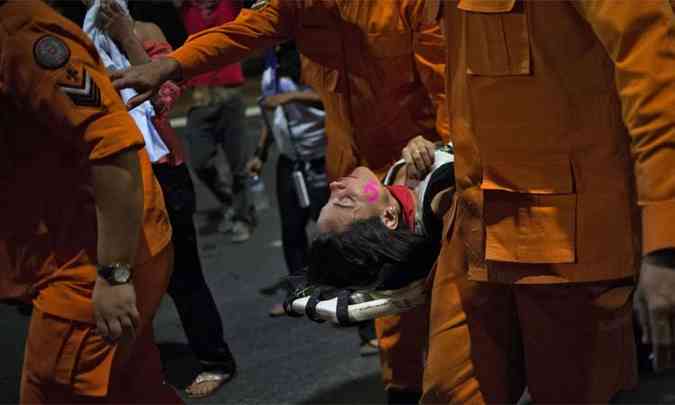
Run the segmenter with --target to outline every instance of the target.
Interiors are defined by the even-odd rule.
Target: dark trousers
[[[304,208],[300,206],[295,188],[293,183],[292,174],[294,167],[294,162],[281,154],[278,159],[276,181],[277,197],[281,222],[282,243],[284,256],[289,274],[294,275],[300,274],[306,265],[309,243],[306,231],[306,227],[310,219],[316,220],[322,207],[328,202],[329,190],[327,185],[320,187],[312,187],[307,183],[311,203],[310,207]],[[325,163],[322,159],[314,162],[312,167],[316,170],[324,170]]]
[[[189,146],[191,163],[198,177],[223,204],[228,204],[230,198],[218,183],[218,175],[216,169],[207,165],[208,161],[213,157],[218,148],[222,148],[229,164],[233,180],[232,186],[234,218],[250,223],[254,221],[251,204],[248,200],[245,186],[247,177],[246,165],[249,154],[249,146],[246,140],[244,124],[245,114],[245,107],[240,96],[235,94],[228,99],[208,106],[193,107],[188,113],[186,129],[186,137]]]
[[[234,367],[234,360],[224,339],[222,321],[210,290],[206,283],[201,265],[193,220],[196,204],[196,199],[193,184],[186,165],[173,166],[166,164],[155,164],[153,170],[163,191],[166,206],[173,229],[173,241],[175,252],[174,269],[167,292],[174,301],[191,349],[206,370],[232,371]]]

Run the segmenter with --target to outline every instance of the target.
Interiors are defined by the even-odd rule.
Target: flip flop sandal
[[[204,398],[212,395],[222,387],[226,383],[234,377],[234,373],[203,372],[200,372],[190,386],[191,387],[195,387],[202,384],[212,382],[217,383],[214,387],[203,394],[195,394],[187,389],[185,390],[188,397],[196,399],[199,398]]]

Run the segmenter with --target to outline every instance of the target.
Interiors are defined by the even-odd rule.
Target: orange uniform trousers
[[[380,361],[382,373],[382,379],[386,390],[392,390],[405,392],[418,393],[422,391],[422,381],[426,348],[428,324],[428,313],[429,307],[425,305],[400,314],[380,318],[375,320],[375,326],[380,348]]]
[[[183,402],[170,386],[164,384],[158,348],[154,343],[152,321],[167,287],[173,265],[173,248],[170,244],[149,261],[134,268],[134,285],[141,322],[135,342],[124,338],[112,346],[95,333],[95,324],[72,321],[35,309],[30,324],[25,353],[21,383],[21,403],[150,403],[179,404]]]
[[[503,284],[469,280],[463,241],[459,237],[459,226],[447,231],[453,215],[452,209],[445,217],[446,230],[434,276],[431,296],[429,350],[424,377],[422,404],[477,403],[516,403],[527,386],[534,403],[606,403],[620,390],[634,387],[638,383],[632,321],[632,280],[617,280],[609,282],[534,285],[530,284]],[[463,209],[459,204],[458,217]]]

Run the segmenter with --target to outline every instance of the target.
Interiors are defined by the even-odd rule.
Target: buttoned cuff
[[[669,200],[660,202],[652,203],[642,206],[642,237],[643,239],[642,250],[643,256],[658,250],[670,248],[675,248],[675,227],[672,225],[675,224],[675,200]]]

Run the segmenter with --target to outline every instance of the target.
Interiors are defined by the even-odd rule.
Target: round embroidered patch
[[[51,35],[45,35],[35,42],[33,50],[35,60],[37,64],[46,69],[56,69],[60,68],[66,64],[70,57],[70,50],[66,44],[60,39]]]

